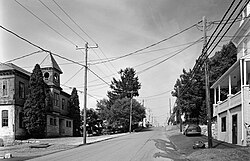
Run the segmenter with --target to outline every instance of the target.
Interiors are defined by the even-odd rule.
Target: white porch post
[[[243,99],[244,95],[244,87],[246,80],[246,69],[245,65],[244,61],[245,63],[244,59],[241,59],[240,62],[240,69],[241,85],[241,107],[242,105],[241,109],[241,113],[242,115],[241,119],[242,123],[241,132],[242,133],[241,140],[242,144],[244,144],[244,97]]]
[[[215,86],[214,91],[214,104],[217,104],[217,98],[216,94],[217,92],[217,88]]]
[[[220,94],[221,90],[220,89],[220,84],[218,87],[218,101],[220,102],[221,101]]]
[[[244,75],[244,84],[242,85],[246,85],[247,83],[247,77],[246,66],[246,62],[247,61],[243,60],[243,65],[244,71],[243,69]]]
[[[231,96],[231,75],[229,75],[229,96]]]

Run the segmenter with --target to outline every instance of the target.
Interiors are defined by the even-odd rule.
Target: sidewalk
[[[35,157],[44,155],[73,148],[84,145],[83,144],[83,137],[64,137],[60,138],[55,138],[35,139],[30,139],[19,145],[16,145],[4,147],[0,147],[0,156],[4,156],[7,153],[11,153],[14,158],[9,160],[14,160],[18,159],[23,160],[29,159]],[[114,138],[119,137],[130,134],[128,133],[122,133],[120,134],[107,135],[95,136],[87,137],[86,140],[87,144],[90,144],[95,143],[101,141],[108,140]],[[38,145],[40,144],[48,144],[50,145],[46,148],[30,148],[31,145]]]
[[[237,145],[232,144],[217,140],[213,139],[213,148],[209,149],[193,149],[192,144],[193,146],[194,140],[195,141],[199,140],[204,142],[205,144],[207,141],[207,136],[188,136],[188,137],[182,134],[177,126],[172,127],[167,129],[168,136],[170,140],[175,146],[177,151],[181,154],[185,155],[187,160],[196,161],[227,161],[231,160],[236,161],[243,161],[250,160],[250,147],[244,147]]]

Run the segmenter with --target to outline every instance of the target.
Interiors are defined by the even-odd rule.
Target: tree
[[[41,138],[45,136],[46,122],[46,100],[45,102],[46,94],[46,85],[43,80],[43,75],[39,65],[37,64],[36,64],[31,75],[29,82],[29,91],[26,102],[25,101],[24,108],[24,123],[28,133],[31,137],[37,138]]]
[[[188,114],[188,116],[191,120],[206,124],[207,120],[207,112],[205,100],[206,96],[205,91],[205,81],[204,68],[203,66],[198,70],[196,72],[194,76],[195,77],[191,77],[191,70],[187,71],[183,68],[183,74],[181,74],[179,80],[178,78],[174,87],[174,91],[172,92],[172,96],[177,97],[182,112]],[[237,59],[237,49],[232,42],[227,43],[229,44],[224,45],[220,51],[217,51],[213,57],[209,59],[210,75],[210,86],[225,72],[234,64]],[[180,96],[178,98],[177,91],[178,87],[180,92]],[[211,100],[213,100],[213,92],[210,93]],[[185,88],[189,89],[183,92]],[[225,93],[225,95],[220,97],[227,97]],[[221,89],[222,92],[225,89]],[[178,112],[178,110],[175,111]],[[211,106],[212,108],[212,103]]]
[[[116,80],[114,77],[112,81],[111,82],[111,86],[110,84],[111,91],[108,91],[108,97],[111,104],[113,104],[117,99],[121,99],[126,97],[130,98],[133,96],[139,96],[138,90],[141,88],[141,85],[138,80],[138,76],[135,76],[136,72],[133,68],[127,68],[124,70],[120,70],[119,72],[120,76],[120,80]],[[130,93],[133,92],[132,94]]]
[[[87,128],[88,134],[93,134],[95,133],[99,135],[101,132],[101,127],[102,121],[99,117],[98,112],[92,108],[88,109],[86,111],[86,118]],[[83,122],[84,110],[81,111],[82,120]]]
[[[129,126],[130,107],[130,103],[131,99],[129,98],[124,98],[120,99],[117,99],[113,105],[111,106],[111,110],[112,116],[110,120],[110,122],[113,128],[122,127],[127,131]],[[132,101],[132,108],[133,106],[132,113],[132,125],[135,125],[141,121],[145,116],[145,109],[139,102],[134,99]]]
[[[80,112],[79,99],[76,88],[73,88],[69,101],[69,112],[70,116],[73,120],[73,136],[80,136],[80,132],[81,120]]]
[[[108,100],[107,99],[103,99],[99,101],[97,101],[97,105],[95,106],[97,106],[96,111],[97,109],[97,113],[100,119],[106,122],[107,122],[108,125],[111,120],[110,119],[112,118],[111,107],[111,106]]]

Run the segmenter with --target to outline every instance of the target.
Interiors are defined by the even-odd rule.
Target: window
[[[50,118],[50,125],[53,125],[53,118]]]
[[[55,82],[59,82],[59,77],[57,73],[55,73],[54,76],[54,80]]]
[[[66,99],[62,98],[62,107],[63,111],[65,108],[65,100]]]
[[[25,88],[24,83],[20,82],[19,83],[19,98],[25,98]]]
[[[59,94],[58,93],[54,93],[54,104],[55,106],[59,106]]]
[[[7,96],[8,95],[7,86],[7,80],[4,80],[3,83],[2,88],[2,92],[3,96]]]
[[[226,131],[226,117],[222,117],[221,120],[221,131],[224,132]]]
[[[54,126],[58,125],[56,123],[56,118],[54,118]]]
[[[49,76],[49,73],[47,72],[45,72],[44,75],[45,80],[48,80]]]
[[[2,127],[7,126],[8,126],[8,110],[3,110],[2,113]]]
[[[24,128],[24,123],[23,118],[24,116],[22,112],[20,112],[19,115],[19,128]]]
[[[66,127],[71,127],[71,121],[66,121]]]

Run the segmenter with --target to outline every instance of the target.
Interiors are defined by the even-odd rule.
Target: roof
[[[0,63],[0,71],[2,71],[15,70],[25,74],[29,76],[31,75],[31,73],[25,70],[20,67],[17,66],[17,65],[10,63]]]
[[[40,63],[40,67],[41,69],[44,68],[53,68],[59,71],[61,75],[63,73],[59,66],[55,60],[51,53],[50,54],[46,56],[44,60]]]

